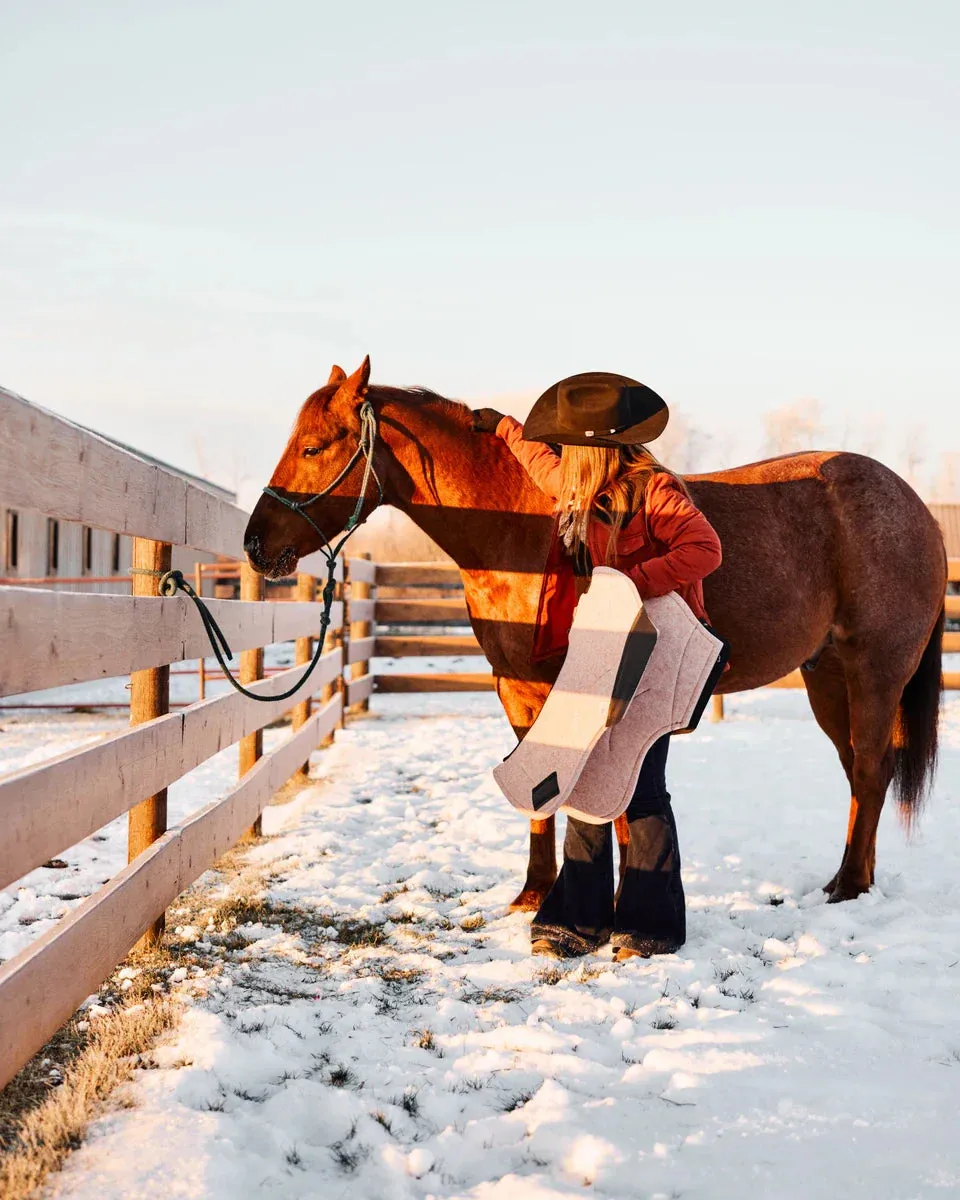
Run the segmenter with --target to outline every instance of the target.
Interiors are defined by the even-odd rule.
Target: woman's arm
[[[668,548],[665,553],[629,568],[627,572],[634,581],[642,598],[661,596],[704,578],[718,567],[722,560],[720,540],[709,521],[671,477],[664,473],[658,473],[649,482],[645,495],[646,521],[651,537]]]
[[[554,501],[559,499],[560,473],[560,458],[549,446],[542,443],[525,441],[522,436],[522,426],[514,417],[504,416],[497,425],[496,433],[508,446],[537,487]]]

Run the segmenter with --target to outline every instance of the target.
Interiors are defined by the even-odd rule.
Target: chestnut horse
[[[907,823],[918,813],[936,762],[947,558],[939,528],[924,504],[903,480],[875,460],[849,453],[800,453],[686,479],[692,495],[722,538],[723,565],[705,580],[705,601],[713,624],[731,645],[730,666],[717,691],[736,692],[769,684],[800,666],[815,719],[836,747],[852,793],[846,843],[839,870],[825,888],[833,902],[854,898],[873,885],[877,823],[891,781]],[[550,501],[534,486],[500,438],[472,432],[469,408],[426,391],[369,386],[369,359],[351,376],[334,366],[328,383],[308,398],[270,483],[277,495],[262,495],[246,529],[245,550],[255,570],[279,578],[320,545],[317,523],[331,535],[345,526],[361,494],[362,453],[335,488],[326,491],[358,452],[361,403],[369,402],[380,426],[370,455],[386,502],[404,511],[460,566],[471,624],[495,675],[498,695],[518,738],[531,726],[558,672],[561,660],[533,663],[532,650],[542,573],[554,527]],[[532,822],[528,875],[514,908],[536,909],[556,877],[554,820]],[[283,503],[314,497],[309,520]],[[380,497],[371,493],[362,507],[367,516]],[[618,823],[622,854],[626,829]]]

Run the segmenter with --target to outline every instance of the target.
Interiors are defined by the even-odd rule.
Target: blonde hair
[[[560,524],[559,530],[565,549],[575,557],[586,549],[589,523],[598,513],[602,513],[609,525],[610,532],[607,546],[606,563],[613,558],[618,537],[624,524],[644,507],[646,488],[653,474],[668,471],[645,445],[593,446],[563,445],[560,463],[561,479],[559,491]]]

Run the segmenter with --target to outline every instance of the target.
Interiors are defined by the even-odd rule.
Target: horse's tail
[[[903,690],[894,740],[894,792],[906,825],[910,826],[918,815],[933,779],[938,756],[938,727],[942,681],[942,642],[946,612],[942,607],[916,670]]]

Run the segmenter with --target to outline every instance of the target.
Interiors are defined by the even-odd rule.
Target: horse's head
[[[253,569],[273,579],[292,573],[301,558],[321,548],[323,541],[313,522],[320,526],[328,540],[344,530],[358,503],[366,457],[359,453],[362,424],[360,412],[369,382],[370,364],[368,356],[354,374],[348,377],[340,367],[333,366],[328,382],[305,401],[291,436],[269,483],[276,496],[265,492],[255,507],[245,531],[244,548]],[[371,482],[360,517],[367,516],[377,501],[377,487]],[[319,494],[323,496],[300,513],[283,502],[304,502]]]

